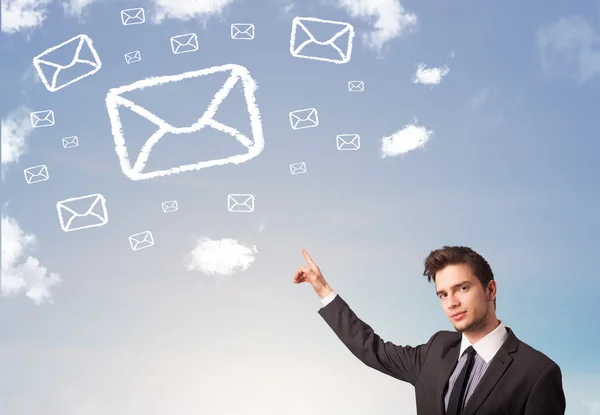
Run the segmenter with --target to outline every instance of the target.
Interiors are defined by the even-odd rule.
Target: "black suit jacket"
[[[448,380],[457,362],[462,336],[460,332],[440,331],[432,336],[427,343],[415,347],[394,345],[381,339],[371,327],[358,318],[348,305],[338,294],[330,303],[320,309],[319,313],[351,352],[366,365],[392,377],[410,383],[415,387],[417,415],[445,415],[443,399]],[[559,366],[546,356],[518,339],[508,327],[508,337],[489,364],[486,372],[465,406],[463,415],[564,415],[566,403],[562,385],[562,378]]]

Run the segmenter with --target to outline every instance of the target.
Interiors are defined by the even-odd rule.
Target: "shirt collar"
[[[473,346],[478,355],[482,357],[487,364],[493,358],[508,336],[508,333],[504,325],[500,319],[499,321],[499,325],[484,337],[472,345],[463,332],[459,355],[459,359],[467,347]]]

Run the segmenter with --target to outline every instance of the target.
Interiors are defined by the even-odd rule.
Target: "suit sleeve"
[[[562,384],[562,376],[559,366],[553,362],[544,369],[534,384],[526,404],[524,415],[564,415],[566,408],[566,402]]]
[[[320,309],[319,313],[353,355],[354,355],[366,365],[387,375],[414,385],[420,374],[428,351],[437,333],[425,344],[414,347],[408,346],[400,346],[384,340],[374,332],[372,328],[360,319],[356,315],[338,294],[330,303]]]

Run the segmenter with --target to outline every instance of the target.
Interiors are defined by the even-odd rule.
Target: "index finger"
[[[305,259],[309,265],[316,265],[309,255],[305,249],[303,249],[302,252]]]

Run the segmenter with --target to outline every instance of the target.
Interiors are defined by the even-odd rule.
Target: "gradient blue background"
[[[365,367],[346,349],[317,313],[319,300],[310,286],[292,284],[293,271],[304,262],[300,250],[306,247],[331,285],[378,334],[396,344],[423,344],[436,330],[453,330],[422,272],[422,261],[429,251],[446,244],[470,245],[490,262],[498,284],[497,313],[519,338],[554,359],[562,368],[569,415],[585,414],[600,389],[598,235],[600,229],[598,179],[598,78],[578,83],[572,76],[576,62],[556,60],[551,71],[543,69],[535,31],[565,16],[584,15],[595,28],[600,22],[598,2],[505,2],[501,5],[476,2],[405,1],[402,6],[419,17],[417,31],[389,41],[379,53],[363,45],[361,34],[372,29],[368,21],[352,18],[344,9],[316,2],[299,2],[287,13],[283,3],[239,1],[205,20],[168,20],[153,25],[151,2],[93,2],[79,18],[66,15],[53,3],[42,26],[28,33],[2,34],[3,78],[1,108],[3,117],[22,104],[32,110],[54,109],[57,125],[33,130],[27,141],[27,152],[7,169],[2,185],[3,213],[16,219],[23,230],[37,236],[36,258],[63,281],[52,289],[54,304],[34,305],[25,295],[0,299],[0,413],[8,415],[251,414],[415,414],[413,387]],[[131,181],[120,171],[104,101],[107,90],[150,76],[170,75],[227,63],[245,65],[258,83],[257,100],[262,116],[266,145],[263,153],[249,162],[138,182]],[[351,22],[358,32],[351,61],[343,66],[291,57],[288,50],[292,17],[309,16]],[[51,94],[35,77],[30,59],[40,52],[82,32],[91,37],[104,65],[94,76]],[[185,270],[185,257],[202,235],[212,239],[231,238],[258,248],[257,261],[247,270],[225,278]],[[107,199],[109,223],[103,227],[65,234],[60,228],[54,204],[61,199],[101,192]],[[415,121],[436,133],[425,147],[394,158],[380,158],[380,139]],[[419,61],[431,66],[449,65],[450,73],[434,88],[411,82]],[[317,128],[292,131],[288,118],[289,111],[316,106],[321,120]],[[257,209],[247,216],[226,211],[227,193],[253,193]],[[200,51],[174,56],[168,38],[191,31],[199,34]],[[148,20],[145,25],[121,26],[119,9],[145,6]],[[151,229],[156,246],[134,253],[128,245],[128,235]],[[49,181],[27,186],[22,169],[46,163],[52,176]],[[358,152],[336,151],[335,134],[359,133],[363,142]],[[255,23],[257,36],[251,41],[230,40],[230,23]],[[192,95],[174,98],[167,113],[188,112],[197,104]],[[180,203],[178,213],[163,215],[160,202],[175,199]],[[288,164],[303,161],[307,164],[307,174],[290,176]],[[123,53],[140,49],[143,61],[126,66]],[[63,150],[61,137],[78,135],[80,147]],[[348,80],[365,80],[364,93],[347,92]],[[487,97],[481,105],[472,105],[475,98]],[[230,122],[244,122],[243,112]]]

